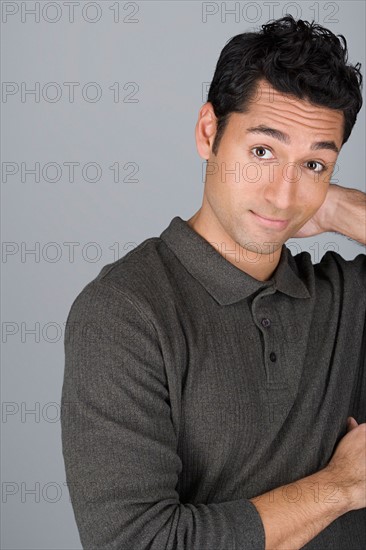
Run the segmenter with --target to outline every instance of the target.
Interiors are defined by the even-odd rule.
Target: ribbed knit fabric
[[[295,255],[283,244],[280,262],[270,281],[258,281],[236,267],[177,215],[161,235],[147,239],[119,260],[103,267],[98,276],[83,288],[73,302],[67,320],[65,338],[65,363],[61,415],[63,454],[71,500],[83,548],[129,550],[263,550],[266,542],[260,514],[248,499],[318,471],[328,463],[339,440],[345,435],[347,415],[353,415],[359,423],[366,421],[366,366],[365,362],[366,256],[361,253],[352,262],[329,250],[315,266],[308,251]],[[366,508],[344,514],[303,547],[308,550],[363,550],[366,546]],[[337,488],[329,488],[329,498],[337,498]]]

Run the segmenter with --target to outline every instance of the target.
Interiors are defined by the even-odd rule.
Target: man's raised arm
[[[295,238],[311,237],[324,232],[334,232],[345,236],[350,239],[355,241],[362,245],[366,245],[366,194],[358,189],[348,188],[335,184],[330,184],[324,202],[312,218],[305,223],[293,236]]]

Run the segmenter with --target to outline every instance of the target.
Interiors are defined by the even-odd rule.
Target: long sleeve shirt
[[[313,265],[308,251],[295,255],[283,244],[280,261],[270,281],[258,281],[239,269],[177,215],[159,237],[148,238],[120,259],[103,267],[98,275],[83,288],[73,302],[67,320],[65,336],[65,366],[61,405],[62,446],[68,486],[82,547],[122,550],[264,550],[265,535],[261,517],[249,499],[285,484],[292,483],[325,467],[346,430],[347,416],[353,415],[359,423],[366,421],[366,255],[361,253],[349,262],[333,251],[327,251],[319,263]],[[366,547],[366,508],[343,514],[302,548],[309,550],[360,550]],[[337,498],[337,487],[329,488],[329,498]]]

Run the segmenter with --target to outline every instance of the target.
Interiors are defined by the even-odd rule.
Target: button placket
[[[271,389],[284,386],[281,380],[283,374],[281,374],[281,364],[275,364],[278,360],[278,353],[275,353],[276,345],[275,332],[273,331],[274,321],[271,317],[269,307],[260,307],[261,303],[268,305],[266,298],[267,296],[271,300],[270,295],[275,294],[275,289],[271,286],[253,298],[252,311],[255,322],[262,334],[263,340],[263,357],[265,373],[265,384],[266,388]],[[263,298],[265,302],[261,302]]]

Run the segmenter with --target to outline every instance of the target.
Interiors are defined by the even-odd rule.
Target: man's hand
[[[358,424],[356,420],[352,417],[348,417],[347,428],[347,434],[340,440],[332,457],[326,468],[334,478],[334,482],[346,493],[350,504],[349,509],[354,510],[366,507],[366,456],[365,452],[366,446],[366,423]]]
[[[335,188],[341,187],[335,184],[330,184],[328,190],[326,197],[320,208],[317,211],[312,218],[307,221],[293,236],[293,238],[302,238],[309,237],[331,230],[327,225],[327,220],[333,218],[336,205],[336,192]]]
[[[312,218],[307,221],[292,237],[295,238],[301,238],[310,237],[322,233],[326,231],[322,225],[322,220],[324,217],[324,212],[326,207],[324,202]]]
[[[366,436],[366,423],[358,424],[354,417],[348,417],[347,432],[339,442],[328,465],[318,472],[283,486],[274,489],[250,499],[256,508],[261,517],[265,532],[266,549],[281,548],[301,548],[336,519],[347,512],[360,509],[366,507],[366,458],[365,454]],[[290,500],[285,496],[295,483],[297,487],[296,492],[299,498],[295,501]],[[334,497],[334,486],[337,491]],[[317,494],[313,488],[317,487]]]
[[[308,220],[292,237],[297,238],[310,237],[323,232],[333,231],[339,233],[364,245],[366,244],[366,194],[356,189],[347,188],[334,184],[330,184],[324,201],[313,217]]]

